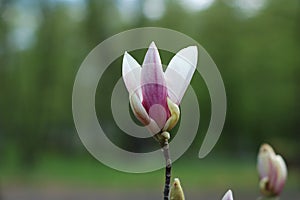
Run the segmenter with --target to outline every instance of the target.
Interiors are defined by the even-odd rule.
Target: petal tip
[[[231,190],[229,189],[225,194],[223,198],[221,199],[224,200],[233,200],[233,194]]]
[[[196,45],[192,46],[186,47],[189,48],[196,53],[198,52],[198,47]]]
[[[122,74],[123,76],[129,72],[134,66],[135,68],[135,63],[133,63],[133,59],[134,60],[126,50],[123,57],[122,66]]]
[[[152,41],[149,46],[149,48],[157,48],[155,43],[156,42]]]
[[[123,57],[123,63],[129,59],[130,59],[131,55],[126,51],[125,50]]]
[[[156,64],[161,65],[161,62],[159,53],[158,49],[155,44],[156,43],[152,42],[151,43],[146,53],[143,64]]]

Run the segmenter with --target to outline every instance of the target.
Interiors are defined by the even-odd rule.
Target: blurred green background
[[[155,26],[173,29],[184,33],[198,41],[207,51],[215,61],[222,75],[227,92],[228,108],[225,126],[220,139],[214,149],[205,159],[199,160],[197,155],[210,119],[210,101],[208,92],[204,82],[199,74],[193,77],[192,86],[197,92],[199,99],[202,119],[196,140],[182,158],[175,162],[173,174],[180,177],[189,199],[218,199],[229,187],[234,190],[238,199],[254,199],[258,194],[258,180],[256,170],[256,156],[259,146],[266,141],[273,146],[277,152],[283,155],[289,167],[289,178],[283,195],[288,199],[298,199],[300,184],[299,130],[300,108],[300,0],[122,0],[46,0],[42,1],[26,0],[0,0],[0,7],[0,192],[0,199],[48,199],[62,199],[73,194],[79,199],[120,199],[119,195],[126,195],[133,200],[140,195],[142,199],[161,198],[164,170],[145,174],[128,174],[116,171],[101,164],[90,155],[82,144],[76,132],[73,121],[71,103],[73,82],[80,65],[89,52],[98,44],[112,35],[128,29],[147,26]],[[121,147],[143,151],[156,144],[148,141],[146,146],[141,142],[114,132],[109,137]],[[112,87],[107,77],[105,88],[98,88],[101,92],[97,91],[97,110],[108,107]],[[106,73],[117,80],[121,75],[121,62],[119,58]],[[101,120],[105,126],[116,127],[109,110],[101,113]],[[172,55],[162,52],[163,63],[167,64]],[[142,50],[136,57],[141,62],[146,50]]]

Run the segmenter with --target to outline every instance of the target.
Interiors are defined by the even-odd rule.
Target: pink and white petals
[[[161,131],[164,126],[168,117],[168,112],[169,112],[165,107],[160,104],[155,104],[151,106],[150,107],[148,111],[149,115],[157,124]]]
[[[166,100],[167,94],[166,81],[165,83],[164,73],[162,67],[161,61],[158,50],[154,43],[155,42],[152,42],[145,56],[141,72],[141,80],[140,84],[142,88],[143,94],[143,101],[145,102],[146,106],[149,106],[148,110],[152,104],[153,105],[164,101],[162,100]]]
[[[233,200],[233,195],[231,190],[228,190],[223,197],[222,200]]]
[[[151,120],[148,114],[142,104],[140,99],[136,93],[132,93],[129,98],[130,101],[130,105],[133,112],[136,118],[144,125],[148,125],[151,121]]]
[[[179,105],[190,82],[195,71],[197,65],[198,55],[198,51],[196,46],[190,46],[179,51],[171,60],[165,72],[165,77],[167,85],[169,98],[175,103]]]
[[[154,42],[153,41],[150,45],[143,62],[142,67],[138,64],[136,60],[126,52],[124,53],[122,68],[122,74],[125,85],[129,93],[130,103],[132,109],[135,116],[149,129],[151,133],[155,134],[162,131],[169,131],[177,124],[180,115],[180,111],[178,106],[190,82],[197,65],[198,54],[197,47],[195,46],[188,47],[181,50],[173,57],[169,64],[165,73],[163,71],[162,65],[159,52]]]
[[[150,122],[146,127],[150,133],[154,135],[160,132],[161,130],[157,124],[153,119],[150,119]]]
[[[270,188],[275,196],[279,196],[282,191],[287,177],[287,168],[285,163],[283,159],[280,155],[276,155],[273,159],[272,164],[273,162],[273,170],[271,176],[270,174],[270,179],[269,184]]]
[[[167,96],[168,94],[163,71],[161,61],[158,50],[153,41],[147,52],[142,66],[141,75],[141,84],[143,99],[142,103],[149,115],[157,124],[162,130],[169,116],[169,111],[167,105]]]
[[[258,156],[258,161],[257,166],[260,178],[260,184],[259,184],[261,192],[263,195],[268,197],[275,196],[279,196],[283,189],[287,176],[287,168],[285,163],[283,159],[280,155],[276,155],[274,151],[270,145],[265,144],[261,146]]]
[[[280,194],[282,191],[287,178],[287,167],[283,158],[279,155],[277,155],[276,158],[277,162],[275,162],[275,167],[277,170],[278,174],[276,184],[274,184],[274,190],[278,192],[276,193]]]
[[[133,93],[130,97],[130,102],[131,108],[135,116],[142,124],[146,126],[149,131],[153,134],[159,133],[161,129],[159,127],[156,122],[152,119],[150,117],[143,106],[141,102],[141,101],[136,93]]]

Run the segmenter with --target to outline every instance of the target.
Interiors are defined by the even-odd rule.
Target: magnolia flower
[[[178,107],[185,92],[190,82],[196,67],[198,55],[197,48],[196,46],[190,46],[179,51],[171,60],[165,72],[163,70],[161,61],[158,50],[153,41],[152,42],[145,56],[142,67],[138,64],[136,60],[126,52],[124,54],[122,66],[122,76],[126,87],[129,93],[130,104],[133,112],[137,119],[150,130],[151,133],[156,134],[163,131],[169,131],[175,126],[179,118],[180,112]]]
[[[233,200],[233,195],[231,190],[228,190],[223,197],[222,200]]]
[[[267,144],[263,144],[260,148],[258,156],[257,165],[260,181],[260,187],[261,193],[265,196],[269,197],[274,196],[279,196],[284,186],[287,176],[287,168],[285,162],[281,156],[280,155],[276,155],[274,151],[271,146]]]

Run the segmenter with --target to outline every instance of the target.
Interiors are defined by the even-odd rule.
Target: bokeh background
[[[197,91],[201,112],[201,124],[196,140],[183,157],[173,164],[173,177],[180,177],[188,199],[219,199],[228,188],[234,190],[236,199],[256,199],[259,194],[256,167],[256,155],[261,144],[266,142],[272,145],[278,153],[283,155],[288,165],[289,173],[287,184],[283,193],[283,199],[300,199],[300,159],[299,155],[300,81],[300,2],[296,0],[139,0],[47,0],[40,1],[27,0],[0,0],[0,180],[0,199],[162,199],[164,170],[143,174],[128,174],[116,171],[103,165],[91,156],[83,146],[77,134],[73,121],[71,103],[73,82],[80,65],[89,52],[98,44],[109,37],[122,31],[137,27],[156,26],[173,29],[184,33],[198,41],[209,53],[217,65],[222,75],[226,89],[228,101],[228,108],[225,126],[220,139],[212,152],[206,158],[199,160],[197,155],[210,119],[210,101],[208,92],[204,82],[199,74],[194,76],[191,85]],[[108,109],[110,103],[109,99],[112,88],[110,81],[117,80],[121,75],[121,59],[117,59],[109,69],[102,88],[98,88],[96,99],[99,121],[111,131],[108,135],[114,142],[124,148],[145,152],[157,144],[147,141],[147,146],[140,140],[134,140],[119,133]],[[161,51],[163,61],[166,65],[173,55]],[[135,53],[136,59],[142,62],[145,50]]]

